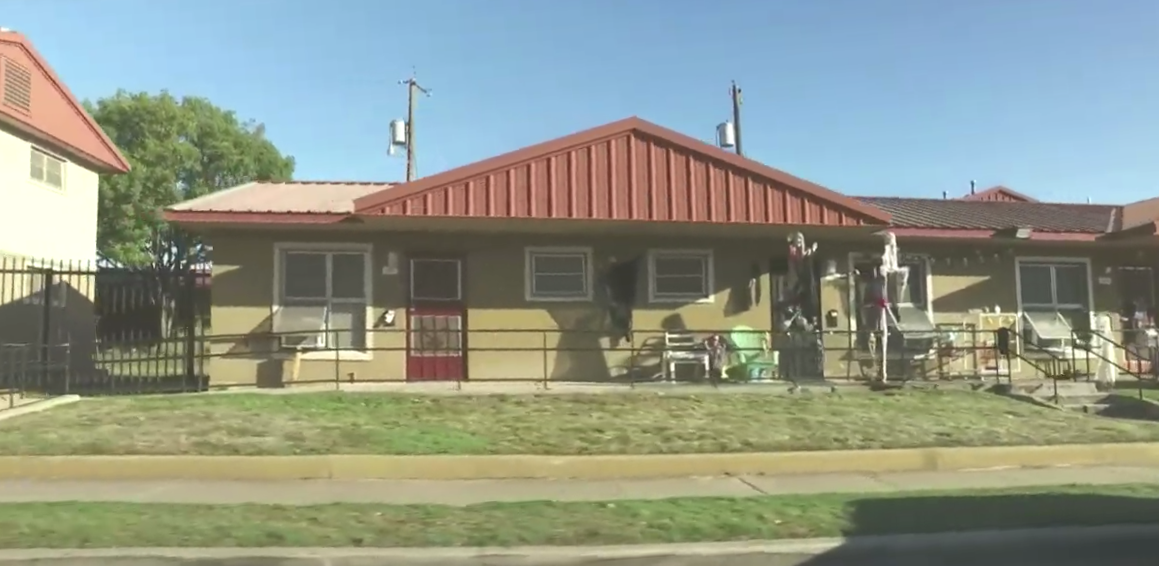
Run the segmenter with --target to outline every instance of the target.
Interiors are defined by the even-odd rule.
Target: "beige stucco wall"
[[[310,234],[308,242],[373,243],[372,308],[368,318],[375,321],[387,308],[396,310],[396,326],[372,331],[372,361],[341,360],[324,354],[326,359],[300,359],[296,377],[300,381],[367,380],[405,380],[405,342],[408,273],[405,260],[398,275],[381,275],[390,251],[406,254],[458,254],[464,258],[464,296],[467,306],[468,375],[472,379],[565,379],[606,380],[622,377],[634,367],[641,373],[657,373],[664,328],[725,332],[742,325],[761,330],[770,329],[771,311],[768,274],[759,277],[764,300],[749,310],[738,311],[730,297],[735,287],[747,287],[754,261],[768,270],[768,248],[742,245],[735,240],[710,241],[663,238],[536,237],[532,243],[524,236],[441,236],[406,234],[372,235],[353,233],[348,235]],[[632,343],[615,341],[606,328],[604,307],[598,302],[528,303],[524,297],[524,247],[529,246],[584,246],[593,248],[593,264],[599,268],[611,257],[628,258],[652,248],[714,250],[714,302],[688,304],[647,304],[647,278],[640,277]],[[307,239],[287,233],[255,232],[211,235],[206,238],[213,246],[213,356],[209,368],[214,383],[279,383],[291,380],[295,373],[293,356],[275,351],[273,341],[260,334],[270,330],[274,292],[272,281],[274,243]]]
[[[1090,287],[1094,314],[1111,313],[1118,329],[1119,289],[1114,268],[1122,266],[1155,266],[1155,257],[1151,252],[1107,246],[1021,243],[1015,247],[988,242],[967,244],[963,243],[903,240],[898,243],[902,253],[930,257],[930,295],[934,323],[948,325],[979,324],[981,311],[999,309],[1004,313],[1016,313],[1019,309],[1016,278],[1016,258],[1037,258],[1084,259],[1090,261]],[[839,275],[822,282],[823,309],[836,309],[840,313],[838,326],[826,336],[826,373],[830,376],[863,377],[855,355],[843,350],[851,344],[849,303],[847,299],[850,284],[848,254],[834,254],[840,263]],[[977,369],[986,365],[985,354],[973,347],[954,360],[940,365],[934,361],[915,363],[916,374],[932,376],[940,374],[975,374]],[[1029,364],[1014,362],[1017,377],[1027,377],[1040,372]],[[971,336],[961,332],[959,344],[990,339],[988,334],[979,331]],[[851,246],[849,252],[877,253],[881,246],[875,241],[870,247]]]
[[[97,208],[99,178],[96,173],[72,162],[65,162],[65,190],[59,190],[30,179],[30,155],[32,146],[27,139],[0,128],[0,252],[39,259],[92,261],[96,259]]]
[[[210,234],[207,238],[214,248],[213,326],[215,337],[209,369],[214,384],[257,382],[274,386],[296,377],[299,381],[405,380],[407,254],[463,256],[469,378],[477,380],[510,379],[554,379],[609,380],[628,376],[651,377],[660,371],[658,365],[664,328],[725,332],[742,325],[761,330],[771,329],[771,279],[767,273],[770,256],[783,250],[783,242],[756,243],[742,240],[668,237],[543,236],[485,235],[377,234],[363,232],[298,234],[259,231]],[[372,361],[348,360],[326,354],[326,359],[301,359],[296,366],[292,356],[277,351],[268,336],[274,293],[272,279],[274,242],[309,241],[373,244],[373,304],[367,320],[376,320],[387,308],[396,310],[396,325],[372,331]],[[524,247],[535,246],[591,246],[597,270],[611,255],[621,259],[644,253],[650,248],[714,250],[715,296],[711,304],[648,304],[645,272],[640,273],[634,339],[628,344],[610,338],[602,303],[528,303],[524,298]],[[1108,267],[1148,264],[1133,250],[1072,246],[1022,244],[1017,248],[902,241],[902,252],[929,256],[935,323],[978,323],[978,312],[998,306],[1003,312],[1016,313],[1015,256],[1091,258],[1093,291],[1095,312],[1114,311],[1120,305],[1115,286],[1097,283]],[[849,253],[875,253],[881,245],[873,238],[862,244],[822,242],[821,255],[837,261],[837,273],[821,283],[822,311],[837,310],[838,325],[826,328],[826,372],[829,377],[863,377],[856,358],[850,354]],[[761,267],[762,302],[746,310],[737,310],[729,297],[735,287],[746,287],[755,263]],[[380,274],[390,252],[402,254],[398,275]],[[978,361],[971,357],[941,371],[969,371]],[[939,371],[932,363],[924,371],[933,375]]]

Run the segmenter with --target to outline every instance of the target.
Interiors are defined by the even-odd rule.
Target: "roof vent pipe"
[[[970,194],[972,195],[976,194],[976,180],[971,180],[970,183]]]
[[[948,199],[948,191],[943,191],[942,196],[944,201]]]

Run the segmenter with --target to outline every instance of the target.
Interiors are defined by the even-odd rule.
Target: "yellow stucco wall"
[[[381,275],[389,253],[424,255],[457,254],[463,256],[464,299],[467,305],[468,376],[472,379],[580,379],[597,381],[618,378],[630,371],[659,373],[659,354],[665,328],[725,332],[742,325],[759,330],[771,329],[770,281],[766,271],[773,248],[743,246],[734,240],[719,241],[633,238],[629,240],[606,238],[535,238],[508,236],[464,237],[396,234],[376,236],[310,235],[309,242],[372,243],[373,250],[372,321],[390,308],[396,311],[396,326],[372,331],[373,361],[350,361],[330,357],[298,361],[297,381],[405,380],[405,341],[408,273],[406,261],[401,261],[398,275]],[[614,340],[606,323],[605,308],[598,302],[528,303],[524,297],[524,250],[526,246],[591,246],[596,269],[613,256],[623,259],[645,253],[650,248],[675,249],[713,249],[714,295],[712,303],[648,304],[646,277],[640,276],[632,342]],[[292,355],[277,351],[268,335],[271,319],[274,242],[302,241],[304,237],[277,233],[211,235],[214,254],[212,322],[214,335],[210,373],[214,383],[276,383],[292,380],[295,363]],[[732,294],[748,286],[754,262],[766,269],[758,278],[764,299],[747,310],[738,309]]]
[[[664,329],[724,332],[741,325],[760,330],[772,329],[772,281],[767,272],[770,257],[784,253],[784,241],[754,243],[733,239],[565,236],[370,234],[365,232],[296,234],[258,231],[210,234],[207,238],[213,246],[213,345],[209,371],[214,384],[276,384],[292,381],[405,380],[406,314],[408,286],[407,256],[454,254],[463,257],[468,377],[475,380],[534,379],[606,380],[657,375]],[[328,353],[325,359],[300,359],[276,349],[272,340],[261,333],[270,331],[274,243],[309,241],[373,244],[373,298],[368,320],[376,320],[386,309],[396,310],[396,325],[372,331],[372,360],[346,360]],[[640,276],[633,340],[627,344],[611,338],[602,302],[528,303],[524,298],[524,247],[529,246],[590,246],[597,271],[612,255],[621,259],[643,254],[649,249],[713,249],[715,295],[712,303],[648,304],[646,270]],[[1097,283],[1107,267],[1143,264],[1135,252],[1073,246],[1023,244],[1016,250],[1003,247],[902,241],[903,253],[929,255],[935,323],[977,323],[979,311],[997,306],[1004,312],[1016,313],[1015,256],[1091,257],[1095,312],[1112,311],[1120,306],[1115,286]],[[877,253],[880,241],[869,237],[863,244],[822,242],[821,254],[836,261],[837,273],[821,281],[822,311],[837,310],[837,326],[827,327],[825,371],[829,377],[862,377],[854,356],[850,355],[849,253]],[[747,309],[738,309],[731,295],[748,286],[754,264],[759,265],[762,302]],[[402,255],[398,275],[382,275],[390,251]]]

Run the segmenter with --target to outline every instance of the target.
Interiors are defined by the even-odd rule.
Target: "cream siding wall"
[[[0,253],[40,259],[67,260],[96,260],[97,207],[99,175],[73,162],[66,162],[65,177],[65,189],[61,191],[30,179],[30,154],[32,145],[25,139],[0,128]]]

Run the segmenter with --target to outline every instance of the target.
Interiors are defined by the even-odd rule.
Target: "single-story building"
[[[203,236],[213,249],[212,327],[215,337],[209,371],[213,383],[276,383],[313,380],[559,379],[593,381],[657,375],[668,335],[778,329],[789,236],[798,231],[817,244],[824,267],[818,275],[824,334],[824,375],[860,377],[864,372],[864,332],[858,334],[865,267],[882,251],[882,230],[895,232],[909,276],[895,291],[908,323],[963,337],[977,330],[1010,324],[1043,331],[1060,318],[1064,325],[1088,326],[1091,313],[1113,313],[1116,326],[1127,304],[1150,317],[1154,303],[1154,267],[1159,256],[1159,199],[1121,206],[1044,203],[1002,187],[954,199],[850,197],[643,120],[630,118],[403,184],[322,182],[251,183],[185,202],[166,210],[166,219]],[[949,359],[931,350],[940,373],[1023,372],[991,359]],[[630,333],[607,306],[609,293],[634,294]],[[1063,340],[1054,340],[1055,356],[1073,356]]]

